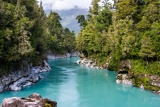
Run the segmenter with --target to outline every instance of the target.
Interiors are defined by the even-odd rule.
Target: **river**
[[[15,92],[13,91],[7,91],[3,93],[0,93],[0,101],[5,98],[18,96],[19,97],[27,97],[33,93],[38,93],[42,95],[42,97],[45,97],[54,100],[58,102],[58,107],[160,107],[160,95],[154,94],[151,92],[147,91],[134,87],[126,85],[118,84],[117,85],[115,81],[116,79],[116,73],[112,71],[94,69],[90,69],[79,65],[75,62],[79,59],[77,58],[69,58],[65,59],[62,59],[50,60],[49,63],[52,69],[51,71],[43,74],[45,78],[41,80],[36,84],[25,88],[20,91]]]

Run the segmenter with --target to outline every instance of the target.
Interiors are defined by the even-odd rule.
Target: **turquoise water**
[[[51,66],[52,70],[51,71],[44,74],[45,78],[41,80],[41,81],[34,85],[23,89],[23,90],[15,92],[11,91],[0,93],[0,102],[3,99],[7,97],[12,97],[16,96],[23,97],[27,97],[31,94],[35,92],[41,94],[43,98],[44,97],[51,98],[49,99],[56,100],[58,103],[58,107],[160,107],[160,96],[144,90],[130,86],[115,83],[116,76],[115,72],[103,70],[91,69],[83,67],[75,63],[79,59],[77,58],[67,58],[69,59],[64,59],[50,60],[49,62]]]

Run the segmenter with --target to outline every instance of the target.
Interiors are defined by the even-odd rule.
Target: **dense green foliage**
[[[75,36],[74,32],[72,32],[67,28],[63,28],[60,22],[61,18],[57,13],[51,11],[48,17],[46,15],[40,2],[40,6],[36,0],[0,0],[0,74],[4,73],[18,69],[22,66],[24,66],[26,61],[35,65],[37,65],[41,58],[42,60],[47,51],[51,51],[54,53],[61,53],[61,54],[74,51],[75,47]]]
[[[79,34],[77,38],[77,48],[84,56],[96,61],[98,65],[103,66],[106,62],[107,59],[111,57],[110,63],[109,65],[109,69],[116,70],[118,69],[118,65],[121,60],[127,59],[131,59],[133,64],[133,71],[144,73],[153,74],[160,74],[160,36],[160,4],[159,0],[114,0],[114,6],[111,6],[108,1],[109,0],[104,0],[102,7],[98,5],[99,0],[93,0],[92,5],[89,11],[88,17],[84,20],[86,21],[86,26],[82,26],[81,32]],[[80,22],[81,26],[83,24]]]

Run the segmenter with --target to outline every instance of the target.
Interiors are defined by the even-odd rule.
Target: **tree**
[[[64,51],[68,52],[69,53],[73,52],[74,51],[75,51],[76,46],[75,35],[74,31],[71,32],[68,28],[64,28],[63,38],[64,38],[63,44],[64,46]]]
[[[136,28],[140,31],[142,32],[148,30],[150,27],[150,23],[146,18],[144,15],[139,23],[137,23]]]
[[[86,24],[87,24],[85,18],[85,16],[83,15],[79,15],[75,18],[79,21],[77,22],[81,24],[79,25],[83,28],[85,28]]]
[[[47,17],[44,11],[42,5],[42,1],[38,6],[37,0],[0,0],[0,54],[0,75],[8,72],[15,71],[19,70],[26,66],[26,63],[23,62],[28,62],[28,64],[35,66],[42,62],[45,56],[45,55],[49,50],[54,51],[58,53],[60,51],[67,52],[71,52],[74,50],[75,46],[75,36],[74,32],[70,32],[69,29],[64,29],[61,24],[60,22],[61,18],[60,17],[57,13],[53,12]]]
[[[148,32],[151,36],[152,41],[153,39],[153,44],[151,45],[154,45],[155,49],[154,49],[156,53],[155,58],[156,56],[156,60],[160,60],[160,46],[159,48],[160,44],[160,41],[159,43],[160,39],[160,22],[159,24],[157,20],[156,22],[152,23],[151,28],[152,29]]]
[[[118,0],[117,4],[116,2],[117,8],[117,19],[123,19],[127,18],[132,19],[134,15],[136,12],[137,5],[136,4],[134,0]]]
[[[103,41],[106,37],[103,35],[102,37],[101,34],[103,32],[107,32],[108,28],[112,23],[112,15],[110,9],[110,8],[107,1],[105,3],[104,1],[103,8],[102,6],[100,10],[100,8],[98,4],[99,0],[93,0],[92,3],[92,7],[90,7],[89,14],[90,17],[87,17],[86,21],[87,21],[86,25],[84,29],[82,29],[81,34],[80,32],[77,38],[77,48],[81,50],[79,51],[84,53],[84,55],[89,56],[95,53],[100,55],[103,49],[103,45],[107,42]],[[84,19],[84,16],[79,16],[77,17],[80,21],[80,19]]]
[[[146,32],[144,36],[142,37],[141,42],[141,48],[139,54],[139,56],[147,60],[155,57],[156,53],[155,52],[155,47],[152,40],[151,41],[150,35]]]
[[[99,9],[99,7],[98,2],[101,0],[93,0],[92,3],[92,8],[91,13],[94,15],[98,15]]]
[[[159,4],[157,0],[152,0],[150,1],[149,1],[148,5],[146,5],[142,12],[142,15],[146,17],[147,19],[148,20],[152,23],[156,21],[159,21],[160,23],[160,13],[159,9],[160,3]]]

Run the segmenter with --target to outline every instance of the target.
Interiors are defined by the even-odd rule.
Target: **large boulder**
[[[151,76],[149,77],[150,81],[151,86],[152,85],[160,88],[160,76],[154,75],[155,76]]]
[[[124,84],[133,85],[133,83],[132,78],[133,74],[134,73],[130,72],[131,68],[131,64],[130,60],[122,60],[119,65],[119,70],[117,71],[116,82],[116,83],[120,83]]]
[[[102,68],[97,66],[95,61],[94,63],[92,60],[85,58],[78,60],[77,63],[84,66],[91,68],[97,68],[98,70],[98,68],[102,69]]]
[[[119,68],[118,73],[122,74],[126,74],[130,72],[129,71],[132,69],[130,60],[128,59],[126,60],[122,60],[119,65]]]
[[[2,107],[57,107],[57,103],[56,101],[52,101],[48,99],[44,98],[44,100],[39,94],[35,93],[31,95],[27,98],[21,98],[17,97],[9,98],[5,98],[2,103]]]
[[[116,82],[116,83],[120,83],[129,85],[133,85],[133,83],[131,77],[127,74],[117,74],[116,79],[117,77]]]

